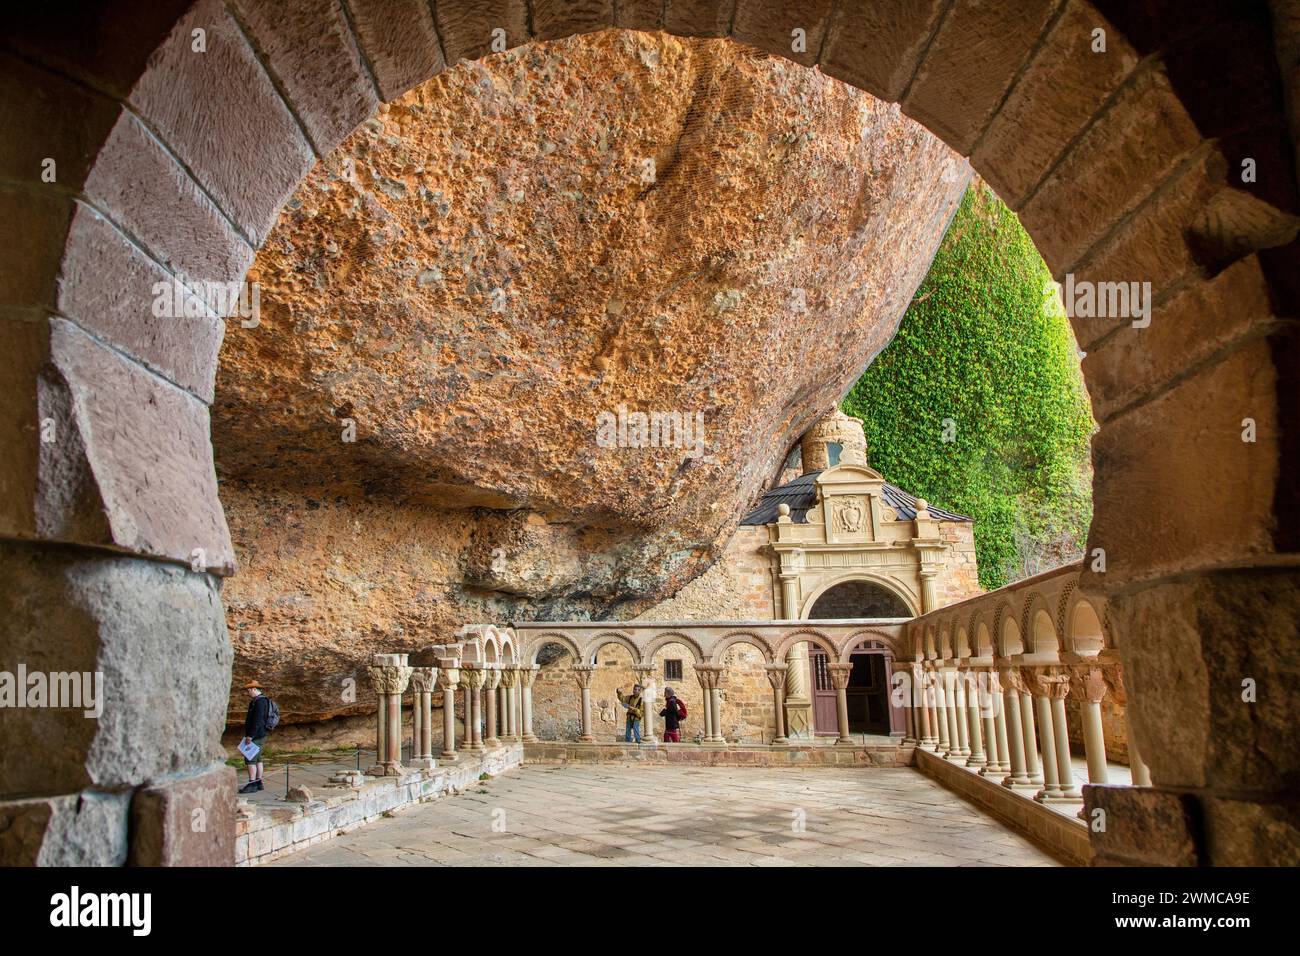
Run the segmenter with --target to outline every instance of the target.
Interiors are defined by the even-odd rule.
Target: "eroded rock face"
[[[969,175],[966,163],[896,109],[806,68],[729,44],[613,31],[524,49],[450,70],[381,111],[316,168],[292,199],[253,266],[261,291],[261,325],[230,326],[223,349],[213,427],[222,492],[242,569],[225,587],[240,678],[253,673],[275,688],[288,721],[366,709],[368,691],[348,702],[336,690],[371,651],[413,648],[445,637],[466,620],[633,616],[706,570],[799,435],[833,404],[890,338],[929,262]],[[597,426],[622,409],[703,422],[703,447],[613,447]]]

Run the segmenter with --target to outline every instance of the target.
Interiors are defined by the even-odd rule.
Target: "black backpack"
[[[276,702],[268,697],[268,705],[266,719],[266,727],[269,732],[277,727],[281,717],[280,710]]]

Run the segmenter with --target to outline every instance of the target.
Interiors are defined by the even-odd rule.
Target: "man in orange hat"
[[[250,699],[245,722],[245,735],[242,742],[245,746],[251,743],[258,748],[252,757],[245,756],[245,762],[248,774],[248,783],[239,789],[239,793],[244,794],[262,791],[264,787],[262,780],[262,752],[267,736],[278,722],[279,714],[274,702],[263,693],[261,684],[255,680],[251,680],[245,684],[244,688]]]

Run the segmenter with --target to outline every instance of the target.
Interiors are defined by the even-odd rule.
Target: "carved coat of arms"
[[[835,531],[843,533],[857,533],[862,531],[866,515],[865,508],[860,497],[847,497],[835,501],[833,512],[833,524]]]

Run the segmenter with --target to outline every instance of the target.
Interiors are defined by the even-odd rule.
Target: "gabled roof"
[[[789,505],[791,520],[796,523],[807,523],[807,512],[817,504],[816,478],[822,473],[818,471],[803,475],[784,485],[771,489],[764,493],[758,505],[742,519],[741,525],[766,525],[778,519],[778,506],[783,503]],[[901,520],[914,520],[916,513],[916,497],[887,482],[883,485],[882,496],[890,507],[894,508]],[[928,509],[934,520],[950,522],[972,522],[973,518],[937,508],[932,505]]]

